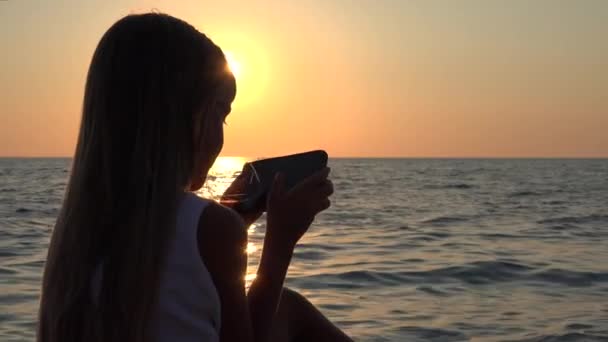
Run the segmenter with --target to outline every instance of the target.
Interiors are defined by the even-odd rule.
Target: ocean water
[[[502,160],[332,159],[330,163],[336,191],[332,208],[321,214],[298,246],[288,276],[287,285],[303,293],[335,323],[359,341],[608,341],[608,160]],[[41,275],[50,233],[59,207],[68,176],[70,159],[0,159],[0,341],[33,341]],[[233,177],[244,160],[226,158],[217,163],[201,195],[217,196]],[[250,228],[248,280],[252,279],[261,252],[264,224],[261,220]]]

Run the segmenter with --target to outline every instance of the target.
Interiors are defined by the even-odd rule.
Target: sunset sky
[[[85,78],[91,56],[102,34],[123,15],[156,10],[184,19],[212,38],[238,63],[238,93],[233,112],[229,117],[223,156],[273,156],[323,147],[332,156],[477,157],[608,157],[608,0],[455,1],[355,0],[257,1],[48,0],[0,0],[0,156],[72,156],[78,131]]]

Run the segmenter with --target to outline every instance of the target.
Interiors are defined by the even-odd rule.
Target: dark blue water
[[[357,340],[366,341],[608,341],[608,160],[478,160],[334,159],[331,163],[336,192],[331,209],[321,215],[297,248],[287,283],[304,294],[328,316]],[[33,341],[40,280],[50,232],[59,208],[69,169],[69,159],[0,159],[0,341]],[[265,226],[261,222],[250,231],[250,274],[255,273]],[[216,171],[203,195],[229,181],[233,175],[224,168]]]

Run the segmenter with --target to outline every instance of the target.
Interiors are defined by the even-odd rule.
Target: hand
[[[243,172],[239,174],[230,186],[225,191],[220,200],[220,204],[228,207],[234,210],[239,198],[244,196],[250,188],[248,188],[250,175],[249,168],[246,168]],[[247,212],[237,212],[242,218],[247,226],[249,226],[255,222],[263,213],[265,208],[261,200],[257,207]]]
[[[292,249],[308,229],[318,213],[330,207],[331,203],[328,197],[333,194],[333,184],[328,178],[330,169],[326,167],[305,179],[288,191],[284,190],[284,177],[280,174],[276,175],[271,189],[267,197],[267,220],[266,239],[273,243]]]

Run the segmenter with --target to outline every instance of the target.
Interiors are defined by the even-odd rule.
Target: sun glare
[[[232,176],[235,172],[240,171],[244,164],[247,162],[247,158],[241,157],[218,157],[212,167],[209,173],[216,175],[228,176]]]
[[[233,73],[236,79],[237,87],[237,95],[233,104],[233,110],[238,110],[244,108],[251,109],[250,105],[264,100],[264,93],[271,77],[271,71],[269,57],[269,53],[270,49],[264,43],[263,37],[245,36],[240,33],[236,34],[228,32],[213,34],[214,40],[222,49],[226,57],[228,69]]]
[[[238,80],[241,75],[242,70],[242,66],[238,59],[236,58],[232,52],[226,50],[225,54],[228,65],[228,67],[235,77]]]

